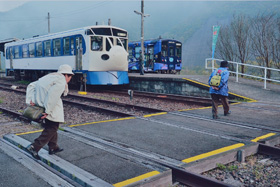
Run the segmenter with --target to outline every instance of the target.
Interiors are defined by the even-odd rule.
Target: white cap
[[[64,65],[60,65],[57,72],[63,74],[69,74],[74,75],[74,73],[72,71],[72,67],[66,64],[62,64]]]

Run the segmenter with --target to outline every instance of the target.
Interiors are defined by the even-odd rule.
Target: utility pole
[[[48,34],[50,34],[50,13],[48,11],[48,18],[47,16],[48,22]]]
[[[140,68],[140,75],[144,75],[144,17],[150,16],[149,14],[145,15],[144,12],[144,0],[141,0],[141,13],[137,11],[134,11],[136,14],[141,15],[141,58],[140,58],[141,60],[139,70]]]

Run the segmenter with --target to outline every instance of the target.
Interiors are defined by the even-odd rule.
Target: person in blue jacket
[[[210,90],[209,91],[211,95],[212,101],[212,115],[213,119],[218,119],[218,107],[219,101],[220,99],[223,106],[225,116],[230,114],[231,112],[229,107],[228,96],[228,81],[229,75],[228,66],[228,62],[226,61],[222,61],[219,68],[213,71],[209,78],[208,84],[210,85],[211,78],[218,73],[221,73],[221,81],[219,86],[218,87],[214,86],[210,86]]]

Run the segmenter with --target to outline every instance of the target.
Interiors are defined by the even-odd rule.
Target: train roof
[[[95,25],[91,26],[88,26],[74,29],[58,32],[45,35],[37,36],[32,37],[34,38],[29,38],[21,40],[11,41],[10,43],[6,42],[4,45],[10,46],[11,45],[19,44],[34,40],[34,42],[39,41],[44,38],[50,38],[54,37],[58,35],[64,36],[68,34],[69,33],[75,33],[80,34],[82,30],[82,32],[83,32],[89,29],[96,28],[112,28],[120,30],[127,32],[126,30],[118,27],[107,25]]]
[[[167,39],[157,38],[159,39],[154,39],[144,40],[144,43],[155,43],[159,41],[172,41],[181,43],[183,43],[179,41],[174,39]],[[131,43],[141,43],[141,41],[130,41],[132,42],[128,42]]]
[[[0,40],[0,51],[3,52],[4,52],[4,45],[7,43],[18,41],[20,40],[16,38],[7,38],[9,39]]]

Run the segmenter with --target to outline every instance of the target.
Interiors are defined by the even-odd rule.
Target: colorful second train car
[[[151,40],[144,41],[144,68],[143,66],[145,72],[162,73],[180,73],[182,66],[182,43],[179,41],[171,39],[157,39]],[[129,42],[128,46],[129,48],[129,59],[128,72],[139,72],[141,56],[141,41],[135,42]]]

